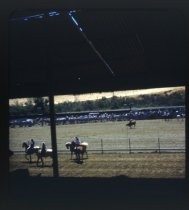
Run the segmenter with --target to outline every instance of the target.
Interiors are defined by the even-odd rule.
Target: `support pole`
[[[158,148],[159,154],[161,152],[160,149],[160,138],[158,136]]]
[[[51,141],[53,152],[53,173],[54,177],[58,177],[59,176],[58,167],[58,163],[57,150],[56,133],[55,117],[54,104],[54,96],[52,95],[50,95],[49,98],[50,115],[50,120],[51,136]]]
[[[130,137],[129,140],[129,154],[131,154],[131,146]]]
[[[101,138],[101,149],[102,155],[104,153],[103,150],[103,140]]]
[[[185,94],[186,98],[185,99],[186,107],[185,111],[186,110],[185,126],[185,137],[186,135],[185,139],[186,143],[185,141],[186,146],[185,144],[186,149],[185,162],[185,174],[187,182],[189,183],[189,86],[184,87],[186,88],[185,91],[186,91]]]

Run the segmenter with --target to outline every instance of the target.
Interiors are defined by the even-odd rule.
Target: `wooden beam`
[[[185,142],[186,146],[185,144],[186,149],[185,162],[186,166],[185,164],[185,176],[187,181],[189,181],[189,86],[186,86],[185,94],[186,110],[185,125]]]
[[[49,98],[50,115],[50,121],[51,137],[51,141],[53,152],[53,173],[54,177],[58,177],[59,176],[58,165],[57,149],[56,134],[56,129],[55,118],[54,101],[54,96],[52,95],[50,95]]]

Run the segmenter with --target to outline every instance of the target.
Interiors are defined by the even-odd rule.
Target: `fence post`
[[[129,140],[129,154],[131,154],[131,146],[130,137]]]
[[[101,138],[101,149],[103,155],[103,140]]]
[[[158,136],[158,150],[160,154],[160,138]]]

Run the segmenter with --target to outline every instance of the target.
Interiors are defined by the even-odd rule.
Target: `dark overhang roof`
[[[9,98],[36,96],[64,94],[108,91],[117,90],[173,86],[185,85],[185,73],[186,65],[184,24],[183,17],[176,10],[138,10],[110,9],[102,10],[86,9],[84,10],[77,10],[72,13],[74,20],[69,15],[70,10],[43,11],[45,10],[28,10],[15,12],[10,18],[9,25],[9,56],[10,60],[9,77]]]

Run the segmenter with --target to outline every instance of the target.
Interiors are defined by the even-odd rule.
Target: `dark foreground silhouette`
[[[37,177],[30,177],[27,169],[25,170],[18,170],[10,173],[9,180],[9,198],[11,201],[8,205],[10,209],[20,209],[18,210],[27,209],[36,209],[34,210],[43,209],[88,209],[92,210],[97,209],[109,209],[107,210],[116,209],[116,210],[123,209],[136,210],[140,209],[151,210],[182,210],[189,209],[189,187],[188,182],[184,179],[133,179],[123,176],[108,178],[82,178],[62,177],[58,178],[40,177],[40,173]]]

